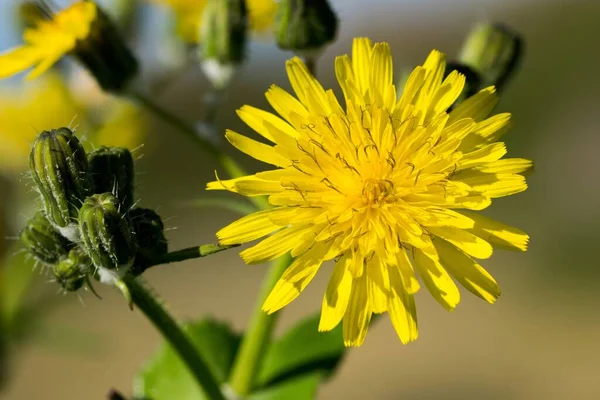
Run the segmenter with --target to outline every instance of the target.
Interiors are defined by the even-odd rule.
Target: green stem
[[[202,137],[197,128],[178,117],[141,93],[133,92],[130,94],[147,109],[155,115],[175,128],[197,144],[206,154],[210,155],[226,169],[229,175],[234,176],[239,176],[240,172],[245,174],[240,166],[229,156],[224,153],[217,145]]]
[[[198,351],[189,339],[187,335],[180,326],[170,315],[148,290],[144,285],[134,278],[125,278],[124,282],[129,290],[133,302],[146,316],[157,329],[161,332],[163,336],[181,358],[195,378],[199,385],[202,392],[207,399],[216,400],[226,400],[221,392],[217,381]]]
[[[159,260],[157,260],[155,265],[159,265],[199,258],[205,257],[228,249],[233,247],[237,247],[239,245],[230,246],[226,246],[210,244],[205,244],[207,245],[196,246],[183,249],[168,253],[163,257]]]
[[[253,312],[251,316],[251,320],[240,346],[232,371],[229,381],[229,384],[236,394],[243,396],[249,394],[253,387],[256,376],[259,372],[266,349],[271,340],[275,325],[280,313],[268,314],[261,309],[264,302],[274,286],[291,263],[292,259],[288,254],[273,262],[265,278]]]
[[[175,128],[194,142],[202,151],[211,156],[223,167],[229,176],[234,178],[249,175],[233,158],[228,155],[214,143],[204,139],[197,128],[183,120],[144,95],[138,92],[133,91],[129,94],[146,108],[150,112]],[[268,208],[268,202],[264,196],[256,196],[249,199],[257,208],[262,209]]]

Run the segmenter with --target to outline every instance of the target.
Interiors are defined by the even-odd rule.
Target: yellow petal
[[[469,171],[467,176],[460,175],[457,179],[459,181],[469,185],[474,190],[490,198],[495,198],[507,196],[521,192],[527,189],[527,185],[525,177],[519,174],[488,174],[477,171]]]
[[[392,99],[392,104],[387,102],[389,98],[388,93],[392,89],[393,81],[393,66],[390,45],[384,41],[380,43],[376,43],[373,48],[371,60],[371,78],[370,87],[371,93],[376,93],[378,97],[376,100],[381,105],[385,106],[390,111],[394,106],[395,98]]]
[[[519,158],[509,158],[507,159],[503,159],[475,167],[479,171],[484,173],[499,174],[520,174],[527,175],[532,171],[534,166],[532,161],[530,160]]]
[[[443,265],[464,287],[477,296],[493,304],[500,295],[500,290],[497,283],[491,275],[482,267],[470,257],[449,243],[443,240],[436,240],[435,245]]]
[[[479,259],[485,259],[491,257],[493,250],[492,246],[484,240],[468,232],[461,229],[448,227],[431,227],[430,229],[431,233],[448,241],[468,254]]]
[[[292,301],[299,296],[299,295],[315,276],[323,261],[323,257],[328,249],[325,245],[316,245],[303,255],[295,260],[286,270],[271,292],[263,305],[262,310],[270,314],[273,313],[288,305]]]
[[[285,190],[278,181],[269,181],[258,178],[254,176],[247,176],[228,180],[221,180],[209,182],[206,188],[208,190],[226,190],[248,196],[253,196],[266,195],[281,192]]]
[[[287,208],[280,208],[260,211],[250,214],[241,218],[218,231],[216,235],[219,240],[219,243],[224,245],[239,244],[254,240],[264,236],[284,226],[274,223],[272,219],[276,219],[278,214],[286,212]]]
[[[405,250],[401,249],[396,255],[397,261],[397,267],[402,279],[403,285],[407,293],[412,294],[416,293],[420,288],[419,282],[417,280],[411,263]]]
[[[372,313],[369,303],[366,274],[364,274],[359,278],[353,279],[350,299],[346,313],[343,319],[343,334],[345,346],[349,346],[358,347],[363,343],[366,337]]]
[[[371,57],[373,46],[369,38],[356,38],[353,40],[352,53],[352,68],[356,82],[356,84],[360,94],[367,92],[369,88],[371,71],[370,72],[371,62]]]
[[[271,141],[276,142],[269,130],[265,122],[273,126],[282,132],[292,137],[294,137],[298,135],[292,126],[280,118],[271,113],[248,105],[245,105],[236,111],[238,116],[250,127],[262,136]]]
[[[348,269],[348,265],[350,261],[350,252],[341,257],[336,264],[330,279],[322,304],[322,310],[318,329],[320,332],[329,331],[336,327],[342,319],[346,311],[350,298],[352,286],[352,277]]]
[[[271,86],[265,95],[269,103],[277,113],[291,123],[291,115],[295,113],[306,119],[309,115],[309,112],[300,101],[283,89],[275,85],[271,85]]]
[[[506,147],[504,143],[498,142],[486,146],[472,152],[464,154],[460,160],[458,170],[466,169],[475,166],[479,164],[487,163],[496,161],[502,157],[506,154]]]
[[[453,123],[458,120],[465,118],[471,118],[478,122],[486,118],[494,108],[498,102],[498,98],[495,87],[491,86],[484,89],[460,103],[450,114],[449,124]]]
[[[277,232],[253,246],[241,252],[240,255],[247,264],[257,264],[276,259],[290,251],[294,247],[299,244],[302,238],[302,235],[307,228],[302,226],[300,227],[289,227]]]
[[[21,72],[31,67],[43,57],[38,48],[27,46],[22,46],[11,49],[1,53],[0,56],[0,79],[4,79]]]
[[[415,249],[414,264],[425,285],[433,297],[448,311],[452,311],[460,301],[460,294],[456,285],[452,280],[448,273],[437,260],[432,259],[421,250]]]
[[[260,161],[280,167],[286,167],[290,165],[290,161],[276,152],[273,147],[259,142],[227,129],[225,136],[230,143],[239,150],[248,155]]]
[[[369,302],[372,312],[377,313],[382,313],[387,311],[388,301],[390,294],[390,286],[389,277],[387,272],[387,268],[383,263],[379,256],[376,253],[367,263],[366,267],[367,277],[367,287]]]
[[[409,293],[402,277],[395,268],[388,269],[391,291],[388,307],[389,316],[397,334],[402,343],[406,344],[417,339],[418,335],[418,329],[416,307],[413,295]]]
[[[526,251],[528,247],[529,237],[526,233],[518,229],[494,220],[478,214],[465,211],[460,212],[475,221],[475,227],[469,231],[490,243],[495,247],[516,251]]]
[[[330,111],[328,108],[328,103],[325,92],[318,80],[313,77],[302,60],[298,57],[294,57],[286,62],[286,70],[292,87],[298,98],[305,106],[309,106],[309,96],[312,96],[317,102],[317,107],[309,107],[310,113],[314,113],[327,115]]]

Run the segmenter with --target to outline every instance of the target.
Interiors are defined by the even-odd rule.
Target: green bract
[[[135,253],[135,247],[132,240],[129,220],[120,211],[120,204],[117,198],[110,193],[95,194],[86,199],[79,213],[79,228],[83,246],[95,266],[100,269],[119,270],[119,274],[127,272],[128,267],[132,265]]]
[[[30,169],[38,191],[41,195],[46,215],[49,221],[59,229],[62,234],[72,240],[77,240],[75,224],[79,208],[89,193],[90,187],[87,173],[88,165],[85,152],[79,141],[70,129],[64,127],[54,130],[44,131],[38,136],[33,145],[30,155]]]
[[[109,147],[103,146],[91,152],[88,154],[89,172],[93,193],[97,194],[110,192],[119,199],[122,206],[123,211],[127,210],[133,205],[134,195],[134,166],[132,154],[128,149],[121,147]]]
[[[68,254],[71,243],[58,232],[45,217],[42,212],[37,212],[33,218],[29,220],[27,224],[20,234],[20,238],[25,247],[32,256],[37,260],[47,264],[56,264],[60,259]]]

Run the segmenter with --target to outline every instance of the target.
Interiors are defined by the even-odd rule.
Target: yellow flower
[[[237,111],[242,120],[274,145],[261,143],[231,131],[226,132],[227,139],[241,151],[276,168],[250,176],[208,183],[208,190],[227,190],[247,196],[267,195],[273,208],[248,215],[220,230],[217,235],[221,244],[245,243],[271,235],[240,253],[244,261],[251,264],[272,260],[289,252],[295,259],[271,292],[262,309],[270,314],[287,305],[303,291],[325,261],[335,259],[335,266],[322,305],[320,331],[330,331],[343,320],[343,334],[346,346],[360,346],[364,341],[372,314],[387,312],[403,344],[417,339],[417,315],[413,296],[419,289],[417,274],[435,299],[447,310],[453,310],[461,298],[452,277],[476,295],[493,304],[500,293],[497,283],[474,259],[486,259],[492,255],[493,246],[525,251],[529,239],[525,233],[467,210],[481,210],[489,206],[493,199],[521,192],[527,188],[523,175],[533,164],[525,159],[501,159],[506,153],[505,144],[496,141],[510,122],[510,113],[488,116],[497,101],[494,87],[486,88],[448,112],[466,84],[464,76],[454,71],[444,79],[445,61],[443,54],[433,50],[424,64],[412,72],[401,97],[397,100],[389,45],[362,38],[354,40],[352,56],[339,56],[335,62],[336,75],[344,94],[346,107],[342,108],[332,91],[324,89],[299,58],[290,59],[285,66],[296,97],[273,85],[265,95],[280,117],[247,105]]]
[[[159,3],[171,7],[176,16],[176,29],[179,36],[188,43],[198,43],[201,41],[200,34],[200,28],[202,21],[203,12],[208,0],[149,0],[155,3]],[[273,25],[278,8],[277,3],[273,0],[249,0],[245,3],[248,9],[249,21],[249,26],[252,31],[259,33],[264,32]]]
[[[27,75],[27,79],[33,79],[49,69],[66,54],[73,55],[94,77],[99,86],[105,91],[118,93],[126,89],[128,84],[138,71],[138,63],[123,41],[114,25],[107,15],[91,1],[82,0],[56,13],[43,6],[28,17],[28,24],[33,25],[24,32],[24,44],[0,54],[0,79],[6,78],[32,67],[35,68]]]
[[[0,54],[0,79],[6,78],[23,71],[33,66],[36,67],[28,74],[27,79],[33,79],[47,70],[61,58],[75,49],[78,41],[88,37],[92,24],[96,18],[97,9],[94,3],[86,1],[81,1],[61,11],[48,20],[39,20],[36,27],[26,29],[24,33],[25,44]]]
[[[0,172],[15,173],[24,171],[28,165],[28,157],[32,144],[41,131],[70,125],[76,127],[85,146],[89,148],[100,145],[124,146],[130,148],[137,148],[144,138],[145,121],[139,109],[128,102],[115,99],[111,104],[111,109],[105,117],[97,130],[92,128],[99,122],[90,120],[87,107],[75,101],[61,77],[50,72],[34,84],[19,88],[17,92],[15,87],[5,87],[0,92]]]

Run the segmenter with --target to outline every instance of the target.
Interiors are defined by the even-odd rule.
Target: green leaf
[[[157,400],[201,400],[205,398],[198,388],[197,384],[190,372],[170,346],[163,344],[161,348],[137,376],[134,386],[135,397]],[[240,336],[234,333],[227,325],[211,319],[206,319],[201,321],[192,323],[186,326],[185,329],[215,377],[220,383],[224,383],[227,378],[240,342]]]
[[[285,334],[280,339],[276,340],[268,350],[258,378],[258,387],[264,387],[271,386],[275,383],[287,380],[294,377],[314,372],[321,372],[326,376],[333,372],[341,360],[345,352],[343,341],[341,324],[330,332],[318,332],[319,314],[304,319]]]
[[[316,371],[314,372],[305,374],[283,381],[283,382],[254,393],[249,396],[247,400],[279,400],[283,399],[288,400],[311,400],[315,399],[320,384],[325,376],[325,372]]]

